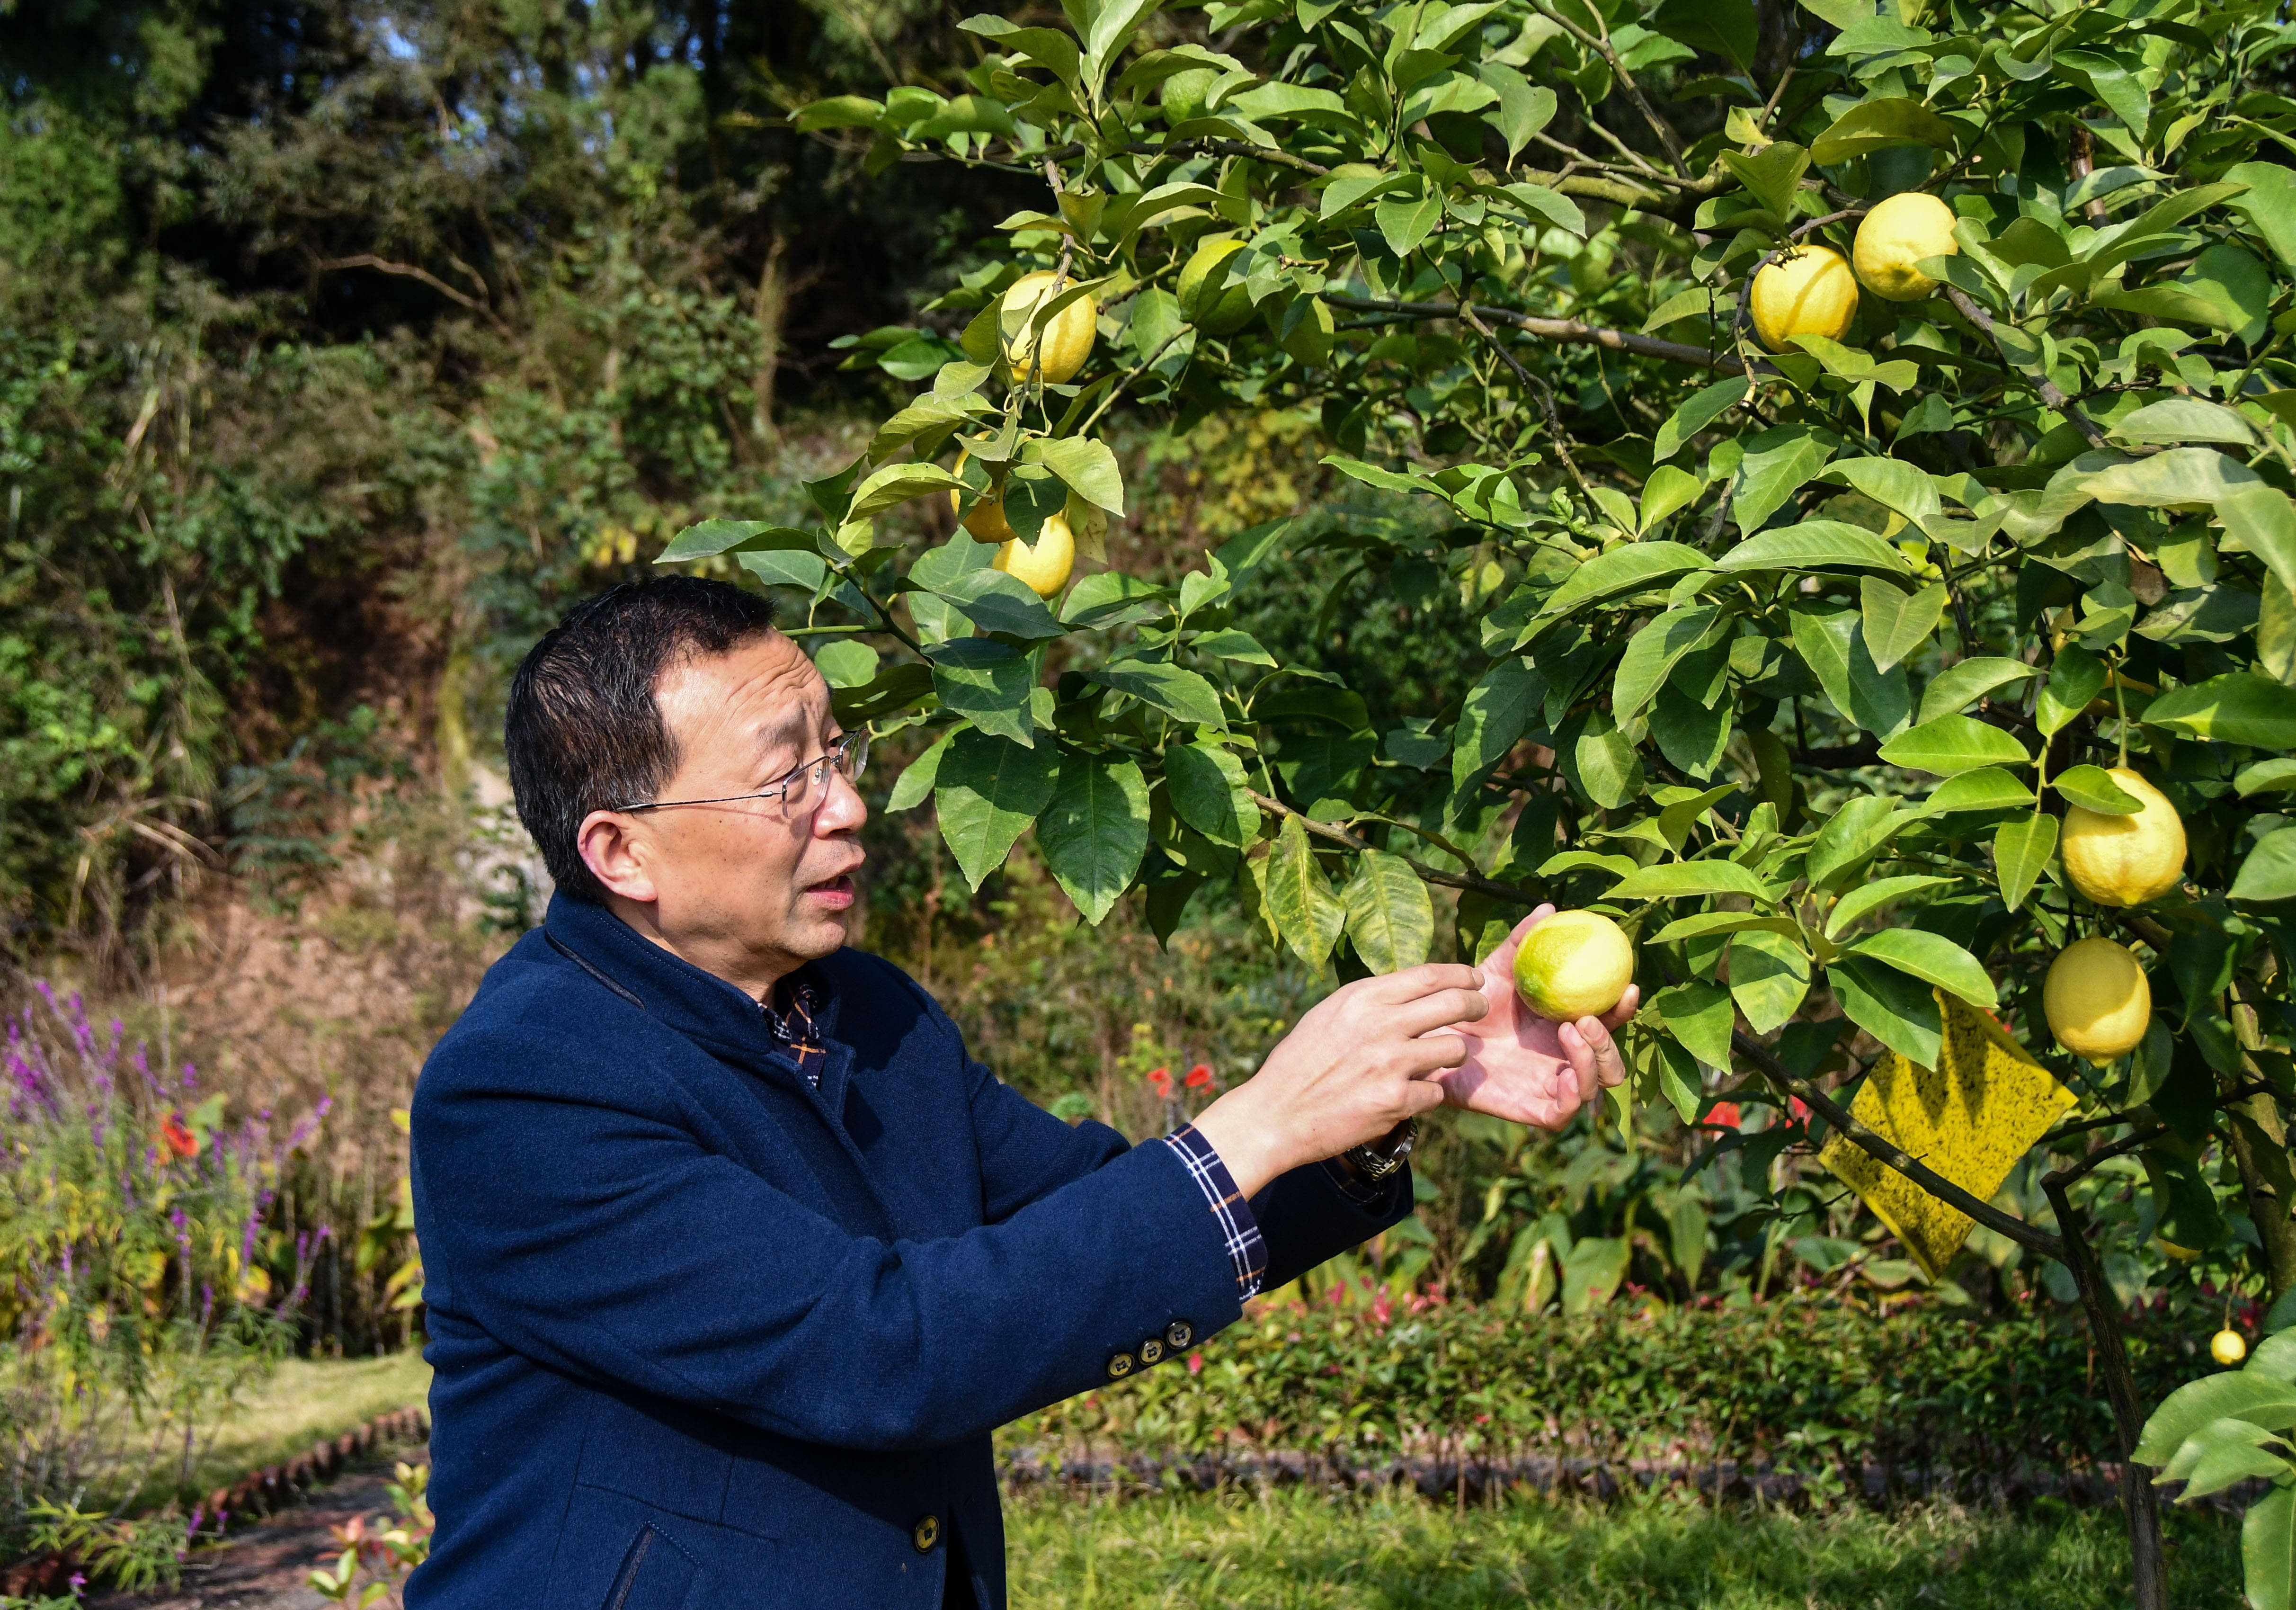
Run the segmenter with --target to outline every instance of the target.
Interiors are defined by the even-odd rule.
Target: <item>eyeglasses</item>
[[[802,764],[764,790],[741,795],[633,804],[615,808],[626,812],[637,813],[680,806],[698,806],[780,798],[791,810],[804,809],[814,788],[824,786],[832,770],[851,784],[857,784],[865,768],[868,752],[868,735],[865,729],[843,735],[824,755]]]

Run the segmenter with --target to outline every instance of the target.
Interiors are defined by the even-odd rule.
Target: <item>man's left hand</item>
[[[1540,905],[1481,964],[1489,1013],[1478,1023],[1456,1024],[1440,1031],[1466,1038],[1469,1054],[1464,1064],[1437,1075],[1450,1105],[1552,1130],[1560,1130],[1600,1089],[1623,1084],[1627,1070],[1612,1032],[1632,1017],[1639,1003],[1638,988],[1630,983],[1617,1006],[1607,1014],[1559,1024],[1537,1014],[1518,995],[1513,982],[1514,954],[1532,927],[1555,912],[1553,905]]]

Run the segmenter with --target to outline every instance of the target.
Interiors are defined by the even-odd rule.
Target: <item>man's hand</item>
[[[1486,1012],[1449,1026],[1466,1038],[1470,1054],[1464,1062],[1439,1077],[1448,1104],[1507,1120],[1558,1131],[1599,1089],[1623,1084],[1627,1070],[1611,1032],[1633,1016],[1639,1001],[1638,988],[1631,983],[1611,1013],[1561,1025],[1538,1015],[1515,991],[1513,975],[1514,955],[1530,929],[1555,911],[1551,903],[1537,908],[1481,965]]]
[[[1247,1198],[1283,1172],[1382,1137],[1404,1120],[1443,1104],[1445,1090],[1429,1075],[1460,1068],[1470,1048],[1463,1031],[1491,1009],[1485,972],[1464,965],[1431,964],[1344,985],[1305,1014],[1250,1080],[1221,1097],[1194,1120]]]

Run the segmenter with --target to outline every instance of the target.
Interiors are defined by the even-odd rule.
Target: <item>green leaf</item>
[[[825,642],[814,656],[814,664],[832,688],[854,688],[866,686],[876,675],[879,660],[876,651],[865,644],[851,638],[835,638]]]
[[[1893,577],[1904,577],[1909,571],[1908,560],[1896,547],[1870,530],[1838,521],[1811,520],[1792,526],[1766,530],[1745,539],[1717,561],[1717,568],[1732,572],[1841,569],[1874,571]]]
[[[1051,801],[1037,821],[1037,840],[1049,870],[1090,925],[1097,926],[1114,907],[1139,869],[1149,839],[1149,792],[1138,766],[1129,760],[1071,754],[1062,757]]]
[[[1922,1067],[1938,1066],[1943,1046],[1943,1016],[1931,990],[1913,977],[1873,959],[1843,955],[1828,965],[1825,973],[1847,1016],[1886,1046]]]
[[[2230,899],[2255,901],[2276,901],[2296,897],[2296,826],[2282,826],[2264,835],[2246,858],[2229,891]]]
[[[1808,425],[1778,426],[1745,440],[1732,497],[1729,518],[1748,537],[1760,530],[1792,495],[1823,469],[1833,450],[1830,439]]]
[[[1417,196],[1391,196],[1378,202],[1374,210],[1374,221],[1390,249],[1398,259],[1406,258],[1427,239],[1441,218],[1443,207],[1441,194],[1431,192]]]
[[[2296,593],[2296,506],[2285,493],[2267,483],[2260,482],[2239,488],[2218,500],[2216,508],[2228,537],[2265,564],[2285,588]]]
[[[1750,0],[1666,0],[1652,20],[1664,34],[1691,46],[1724,57],[1743,72],[1751,72],[1759,45],[1759,21],[1756,9]]]
[[[1955,811],[1991,811],[2032,805],[2036,797],[2030,787],[2005,769],[1988,768],[1955,776],[1936,788],[1923,803],[1924,812],[1938,814]]]
[[[1547,678],[1542,673],[1531,670],[1522,658],[1509,655],[1494,662],[1466,695],[1454,735],[1452,773],[1455,792],[1465,792],[1486,776],[1505,757],[1526,730],[1529,714],[1546,692]]]
[[[1917,929],[1898,927],[1870,935],[1851,948],[1855,954],[1880,961],[1954,994],[1972,1005],[1989,1011],[1998,1006],[1996,989],[1981,965],[1965,949],[1941,935]]]
[[[1218,697],[1210,682],[1196,672],[1159,662],[1127,659],[1086,674],[1086,679],[1131,695],[1190,725],[1218,727],[1226,725]]]
[[[1887,795],[1854,794],[1826,819],[1807,853],[1804,869],[1813,887],[1828,887],[1838,876],[1853,871],[1919,817],[1916,813],[1900,809],[1898,801]]]
[[[2242,1524],[2241,1548],[2245,1596],[2252,1610],[2296,1610],[2296,1487],[2278,1485],[2259,1498],[2249,1507]]]
[[[927,651],[933,661],[933,689],[946,709],[971,719],[982,731],[1000,734],[1024,747],[1034,747],[1034,727],[1030,701],[1036,684],[1029,658],[1009,646],[985,639],[969,638],[937,645]]]
[[[904,463],[888,465],[873,472],[857,488],[846,518],[850,520],[862,518],[931,493],[960,489],[964,483],[949,471],[932,464]]]
[[[2039,812],[2003,824],[1996,834],[1994,844],[1996,875],[2005,905],[2012,911],[2019,910],[2054,855],[2060,830],[2057,818]]]
[[[1727,149],[1719,153],[1722,160],[1764,209],[1781,218],[1791,216],[1795,193],[1811,162],[1810,152],[1791,141],[1779,141],[1769,144],[1751,157]]]
[[[654,560],[655,564],[682,563],[725,554],[770,548],[800,550],[817,554],[818,548],[811,532],[764,522],[712,519],[693,524],[680,531]]]
[[[1707,385],[1685,400],[1660,426],[1652,448],[1652,461],[1662,464],[1675,456],[1692,439],[1747,396],[1752,382],[1742,376]]]
[[[985,567],[962,572],[945,584],[931,590],[947,601],[979,629],[1032,642],[1064,636],[1066,630],[1047,609],[1045,603],[1027,584],[1005,571]]]
[[[1931,637],[1942,616],[1948,593],[1944,582],[1931,583],[1910,592],[1869,574],[1860,579],[1861,613],[1866,640],[1878,669],[1886,671],[1906,658]]]
[[[1790,1021],[1805,998],[1810,982],[1810,957],[1799,942],[1777,933],[1758,930],[1740,932],[1731,940],[1729,948],[1730,992],[1754,1034],[1770,1034]]]
[[[1957,712],[2009,683],[2030,678],[2040,674],[2038,669],[2013,659],[1982,656],[1961,661],[1934,678],[1923,693],[1919,719],[1924,724],[1941,715]]]
[[[1548,599],[1541,612],[1547,616],[1562,615],[1581,604],[1623,594],[1643,591],[1683,575],[1710,568],[1711,563],[1703,552],[1683,544],[1667,541],[1621,543],[1577,567]]]
[[[1214,843],[1240,849],[1258,838],[1261,824],[1260,811],[1250,796],[1247,775],[1240,759],[1231,752],[1215,744],[1200,743],[1168,746],[1164,752],[1167,791],[1174,815]]]
[[[1287,815],[1271,849],[1266,869],[1266,899],[1269,916],[1286,945],[1309,967],[1320,970],[1343,930],[1347,915],[1346,907],[1332,891],[1299,817]]]
[[[1880,757],[1887,762],[1948,777],[1986,767],[2030,765],[2031,757],[2013,735],[1997,727],[1961,714],[1942,715],[1902,733],[1880,747]]]
[[[2148,1419],[2131,1458],[2138,1463],[2165,1470],[2186,1439],[2213,1421],[2228,1417],[2244,1419],[2272,1432],[2296,1426],[2296,1386],[2254,1371],[2245,1370],[2206,1376],[2185,1384],[2169,1394]]]
[[[1125,514],[1122,475],[1112,451],[1106,443],[1096,439],[1066,438],[1044,441],[1041,445],[1042,462],[1071,490],[1086,502],[1103,509],[1119,519]]]
[[[1907,726],[1912,702],[1908,678],[1902,664],[1885,671],[1875,666],[1864,641],[1861,616],[1855,611],[1825,612],[1795,607],[1789,615],[1793,645],[1836,710],[1855,726],[1887,740]]]
[[[2242,1480],[2251,1478],[2269,1480],[2292,1474],[2290,1463],[2284,1453],[2274,1451],[2287,1447],[2283,1438],[2245,1419],[2226,1417],[2208,1423],[2189,1435],[2159,1480],[2183,1480],[2187,1483],[2177,1502],[2191,1502],[2217,1493]]]
[[[941,763],[949,752],[955,734],[947,734],[935,742],[905,768],[891,792],[886,809],[890,813],[907,810],[924,801],[933,792]]]
[[[1588,224],[1582,210],[1566,196],[1542,185],[1517,181],[1503,186],[1503,193],[1522,208],[1533,220],[1541,218],[1571,234],[1583,238],[1588,234]],[[1550,96],[1552,93],[1542,88],[1536,93]]]
[[[1534,86],[1516,69],[1496,62],[1484,62],[1476,70],[1482,81],[1498,94],[1498,108],[1491,120],[1507,144],[1508,160],[1511,165],[1518,152],[1553,119],[1558,106],[1554,91],[1543,86]]]
[[[1652,936],[1652,942],[1669,943],[1685,939],[1756,929],[1799,937],[1802,932],[1800,924],[1790,917],[1761,915],[1750,912],[1716,911],[1695,914],[1672,921]],[[1607,868],[1620,875],[1632,868],[1628,867]]]
[[[969,729],[955,735],[939,767],[934,795],[940,832],[969,886],[977,891],[987,877],[1002,866],[1014,843],[1053,798],[1057,760],[1050,748],[1029,749],[1002,736]]]
[[[1820,165],[1832,167],[1876,150],[1908,145],[1924,145],[1948,151],[1956,145],[1954,127],[1920,102],[1894,96],[1868,100],[1850,108],[1812,143],[1809,154]]]
[[[2259,479],[2253,471],[2212,448],[2176,448],[2109,466],[2077,481],[2076,488],[2098,502],[2147,507],[2211,505],[2238,487],[2255,484]]]
[[[1719,698],[1710,708],[1684,693],[1672,682],[1659,691],[1650,716],[1650,733],[1666,760],[1688,775],[1702,779],[1710,776],[1722,760],[1734,720],[1735,702]]]
[[[1720,616],[1714,606],[1691,605],[1669,611],[1631,637],[1620,662],[1613,685],[1612,709],[1615,717],[1623,721],[1640,712],[1651,701],[1682,656],[1698,645]]]
[[[2232,672],[2162,694],[2145,708],[2143,721],[2196,737],[2272,750],[2296,750],[2296,688],[2253,673]]]
[[[1346,930],[1357,953],[1374,973],[1388,973],[1424,963],[1431,952],[1434,932],[1434,908],[1426,885],[1401,857],[1374,850],[1361,851],[1356,874],[1341,892],[1346,910]]]
[[[1829,938],[1838,937],[1864,916],[1911,894],[1952,884],[1956,879],[1944,876],[1907,875],[1890,877],[1859,885],[1844,895],[1829,914],[1824,932]]]
[[[2053,735],[2079,717],[2106,686],[2110,671],[2101,658],[2077,645],[2069,645],[2058,653],[2036,703],[2036,719],[2043,735]]]
[[[1572,746],[1564,768],[1568,777],[1595,804],[1608,809],[1617,809],[1642,793],[1645,775],[1635,744],[1605,713],[1598,711],[1589,717]]]
[[[1730,894],[1762,899],[1767,892],[1760,880],[1749,869],[1734,862],[1724,860],[1696,860],[1662,864],[1636,869],[1613,886],[1605,898],[1612,900],[1670,899]]]
[[[2103,768],[2086,764],[2073,767],[2049,780],[2050,785],[2070,802],[2104,815],[2130,815],[2142,809],[2142,801],[2121,788]]]
[[[1732,1036],[1735,1023],[1735,1012],[1729,992],[1718,984],[1694,981],[1662,990],[1652,1001],[1663,1023],[1702,1064],[1727,1071],[1732,1065]]]
[[[2240,797],[2245,799],[2259,793],[2296,791],[2296,759],[2283,758],[2258,762],[2243,768],[2234,778],[2235,790]]]
[[[863,96],[849,94],[831,97],[805,105],[791,116],[791,126],[801,134],[847,127],[878,127],[885,113],[882,104]]]
[[[2234,410],[2200,398],[2171,397],[2137,408],[2110,427],[2106,434],[2117,441],[2138,445],[2176,445],[2190,442],[2214,442],[2246,447],[2256,443],[2256,429]]]
[[[1896,458],[1855,457],[1835,461],[1821,479],[1846,484],[1902,517],[1925,534],[1937,529],[1945,516],[1939,493],[1932,479],[1917,466]]]

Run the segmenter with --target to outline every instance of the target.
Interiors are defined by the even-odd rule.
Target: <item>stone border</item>
[[[194,1516],[223,1531],[233,1517],[268,1516],[288,1506],[305,1490],[339,1476],[349,1463],[381,1444],[415,1440],[427,1435],[430,1419],[425,1408],[413,1407],[380,1416],[335,1438],[316,1443],[305,1452],[246,1475],[230,1485],[215,1489],[195,1507]],[[0,1573],[0,1595],[22,1596],[62,1590],[76,1562],[67,1555],[53,1552],[9,1564]]]

